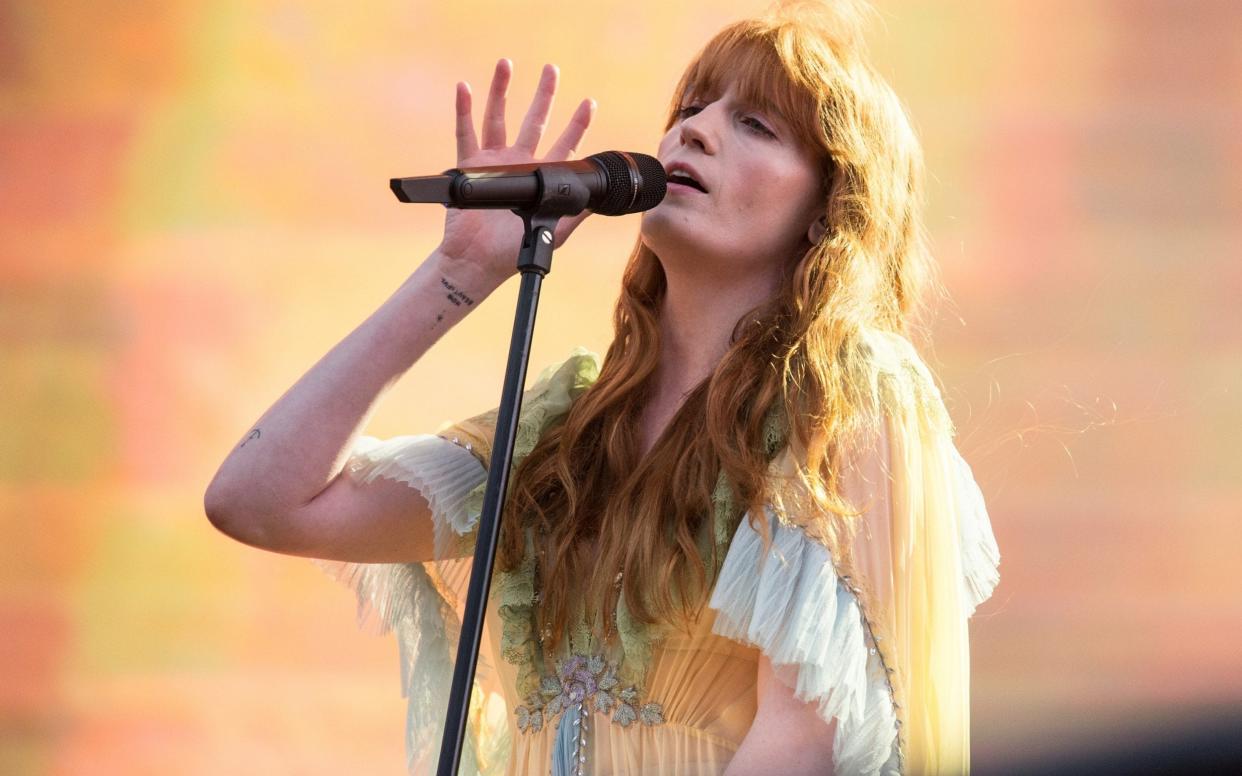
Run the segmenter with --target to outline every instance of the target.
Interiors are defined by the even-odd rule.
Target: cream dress
[[[861,528],[842,533],[808,517],[794,487],[764,510],[773,542],[766,551],[748,516],[736,525],[708,604],[690,632],[674,631],[652,645],[649,666],[640,690],[618,679],[618,647],[585,650],[569,644],[542,669],[540,692],[522,697],[517,691],[519,667],[505,658],[498,608],[506,598],[493,577],[460,774],[661,774],[695,776],[723,773],[757,715],[757,658],[766,653],[778,678],[834,725],[833,760],[824,773],[849,774],[966,773],[969,769],[969,654],[967,620],[998,584],[999,553],[979,488],[952,441],[952,428],[933,381],[907,341],[891,333],[872,332],[866,342],[876,358],[876,398],[886,397],[887,421],[872,447],[857,454],[844,485],[854,504],[868,504]],[[486,472],[494,410],[430,434],[358,439],[345,471],[360,484],[384,476],[416,487],[432,505],[438,559],[424,563],[367,564],[315,561],[357,591],[360,623],[376,617],[380,632],[394,631],[400,645],[403,693],[407,698],[408,773],[435,773]],[[598,375],[598,356],[576,347],[567,359],[546,368],[524,395],[515,455],[529,450],[542,428],[557,420]],[[786,450],[773,464],[773,475],[792,483],[796,457]]]

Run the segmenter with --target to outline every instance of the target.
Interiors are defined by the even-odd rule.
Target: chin
[[[664,256],[675,256],[676,250],[672,247],[683,241],[669,234],[665,224],[657,224],[645,222],[640,230],[639,237],[645,247],[651,251],[664,263]]]
[[[690,226],[681,215],[657,207],[642,213],[640,225],[640,237],[645,245],[659,255],[662,249],[667,250],[676,246],[696,242],[689,230]]]

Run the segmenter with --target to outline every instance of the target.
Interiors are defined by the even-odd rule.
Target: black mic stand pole
[[[437,772],[437,776],[456,776],[463,748],[471,694],[480,646],[487,599],[499,537],[499,527],[507,490],[515,438],[542,280],[550,270],[554,241],[554,229],[560,217],[580,213],[586,206],[591,192],[572,174],[549,167],[540,169],[540,201],[532,207],[511,210],[523,219],[525,230],[517,261],[521,282],[488,473],[482,512],[479,522],[476,547],[466,600]]]

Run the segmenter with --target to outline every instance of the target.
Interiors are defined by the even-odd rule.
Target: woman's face
[[[667,193],[659,205],[642,213],[641,233],[644,243],[659,256],[666,269],[749,272],[781,269],[786,261],[809,250],[808,229],[824,210],[825,200],[817,159],[799,143],[790,126],[779,117],[740,103],[731,83],[725,92],[710,101],[695,96],[681,105],[681,114],[659,144],[658,158],[671,175]],[[679,163],[692,167],[692,175],[707,191],[675,183]]]

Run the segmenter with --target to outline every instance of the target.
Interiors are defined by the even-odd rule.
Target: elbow
[[[297,510],[280,509],[256,505],[250,500],[231,495],[223,488],[213,483],[204,493],[203,506],[205,515],[212,526],[221,533],[233,540],[254,548],[276,553],[299,556],[318,557],[319,548],[308,542],[309,534],[299,527]]]
[[[213,480],[206,490],[203,497],[203,504],[204,512],[210,524],[220,532],[229,537],[240,540],[240,532],[247,521],[239,518],[235,499],[230,496],[220,484],[218,480]]]
[[[204,493],[203,502],[204,513],[211,525],[218,531],[228,537],[244,544],[262,549],[274,549],[270,527],[274,522],[264,517],[262,512],[244,507],[242,500],[232,493],[217,480],[213,480]]]

